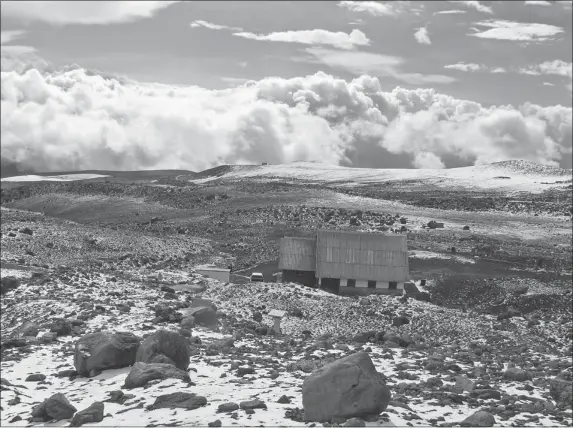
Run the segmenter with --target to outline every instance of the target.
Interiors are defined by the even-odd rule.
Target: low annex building
[[[404,285],[409,279],[407,236],[365,232],[318,230],[315,238],[286,237],[281,239],[280,248],[279,268],[282,272],[283,282],[294,282],[324,289],[340,294],[403,294]]]

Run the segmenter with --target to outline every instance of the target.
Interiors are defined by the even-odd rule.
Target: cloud
[[[548,24],[532,23],[522,23],[503,20],[489,20],[476,23],[475,25],[483,27],[489,27],[489,29],[484,31],[471,34],[467,34],[470,36],[487,39],[507,40],[516,41],[543,41],[551,39],[556,35],[563,32],[562,28]]]
[[[389,1],[385,2],[379,1],[339,1],[338,6],[348,9],[354,12],[364,12],[374,16],[397,16],[405,12],[418,13],[420,12],[420,6],[417,7],[412,5],[410,1]]]
[[[7,31],[1,31],[1,40],[0,44],[3,45],[9,43],[22,37],[26,32],[22,30],[9,30]]]
[[[451,0],[448,2],[452,3],[465,4],[468,8],[472,8],[480,12],[489,14],[493,14],[493,11],[491,7],[483,5],[479,1],[475,1],[467,0],[469,1],[455,0]]]
[[[439,11],[434,13],[434,15],[441,15],[458,14],[464,14],[468,12],[464,10],[446,10],[444,11]]]
[[[527,0],[523,3],[526,5],[546,6],[552,6],[552,3],[548,1],[540,0]]]
[[[417,153],[414,157],[413,164],[416,168],[427,169],[441,169],[445,168],[445,164],[440,158],[440,157],[430,152],[425,152],[424,151]]]
[[[11,63],[19,56],[31,54],[36,52],[35,48],[31,46],[21,45],[5,45],[23,37],[26,33],[26,31],[20,30],[9,30],[1,32],[0,49],[3,55],[3,59],[9,62],[8,66],[12,68],[15,66]]]
[[[444,68],[447,69],[451,69],[466,72],[473,72],[482,71],[486,69],[488,69],[483,65],[482,65],[474,63],[465,63],[459,62],[455,64],[445,65]]]
[[[404,72],[400,67],[403,63],[403,59],[398,57],[368,52],[348,51],[342,51],[320,48],[309,48],[305,51],[313,57],[310,59],[301,59],[301,61],[307,61],[316,62],[316,60],[332,68],[345,70],[357,76],[364,74],[373,74],[379,76],[389,76],[403,82],[415,85],[424,84],[447,84],[456,81],[456,79],[445,75],[440,75],[413,73]]]
[[[572,80],[573,74],[572,63],[568,63],[564,61],[560,60],[556,60],[552,61],[547,61],[537,65],[526,67],[519,68],[519,72],[523,74],[540,75],[554,75],[566,77]]]
[[[35,1],[32,8],[29,3],[22,1],[2,1],[0,8],[3,16],[26,22],[43,22],[54,25],[80,24],[93,25],[101,25],[131,22],[141,19],[151,17],[160,10],[168,7],[178,1],[47,1]]]
[[[199,27],[215,30],[223,30],[238,31],[242,31],[244,30],[240,27],[236,27],[221,25],[216,24],[201,20],[196,20],[192,22],[191,21],[190,27],[193,28],[201,28]]]
[[[220,90],[141,83],[97,74],[84,69],[71,67],[60,69],[49,67],[1,73],[1,156],[26,170],[45,171],[90,169],[155,169],[177,168],[200,170],[224,163],[282,163],[300,160],[319,161],[335,164],[351,164],[351,159],[367,159],[370,165],[396,167],[396,155],[409,159],[412,166],[440,168],[450,163],[477,164],[518,158],[553,165],[570,157],[572,133],[572,109],[561,106],[540,107],[535,105],[487,107],[439,93],[432,89],[383,89],[379,79],[364,75],[348,82],[323,73],[289,79],[267,78],[230,89]]]
[[[425,27],[421,27],[414,33],[414,37],[418,43],[430,45],[431,41],[427,30]]]
[[[261,41],[283,42],[290,43],[297,43],[311,45],[330,45],[342,49],[353,49],[357,46],[366,46],[370,44],[370,40],[362,31],[354,29],[351,33],[335,32],[319,29],[312,30],[276,32],[264,35],[247,32],[232,33],[234,36]]]

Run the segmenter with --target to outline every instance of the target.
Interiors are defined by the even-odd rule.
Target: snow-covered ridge
[[[99,178],[109,177],[108,175],[88,174],[69,174],[65,175],[44,176],[34,175],[29,175],[17,176],[2,178],[1,181],[6,182],[23,182],[46,181],[73,181],[90,179]]]
[[[457,187],[530,191],[534,192],[549,189],[551,185],[562,186],[564,181],[572,177],[572,170],[546,166],[524,161],[505,161],[485,165],[445,169],[386,169],[352,168],[313,162],[295,162],[288,164],[252,166],[247,168],[227,166],[218,167],[217,174],[210,175],[193,181],[197,183],[206,182],[222,178],[267,178],[298,179],[324,183],[349,182],[360,184],[373,184],[387,182],[418,181],[422,184],[431,184],[446,188]]]

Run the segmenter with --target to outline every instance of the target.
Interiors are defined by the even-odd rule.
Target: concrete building
[[[283,282],[295,282],[328,290],[338,294],[350,295],[369,294],[402,294],[405,282],[409,281],[408,253],[406,235],[387,235],[379,233],[367,233],[348,231],[334,231],[324,230],[317,232],[316,238],[302,238],[286,237],[281,240],[279,266],[283,275]]]

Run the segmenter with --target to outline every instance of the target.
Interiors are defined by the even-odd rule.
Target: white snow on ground
[[[28,271],[21,270],[17,269],[10,269],[2,268],[0,271],[0,277],[2,278],[9,277],[13,277],[21,279],[25,278],[29,278],[32,274]]]
[[[66,175],[44,176],[30,175],[18,176],[2,178],[1,181],[6,182],[19,182],[42,181],[73,181],[90,179],[99,178],[109,177],[109,175],[87,174],[70,174]]]
[[[465,167],[446,169],[387,169],[353,168],[310,162],[295,162],[290,164],[270,165],[263,165],[250,168],[232,168],[224,175],[195,180],[196,183],[203,183],[222,178],[269,178],[296,179],[322,183],[351,182],[358,184],[372,184],[388,182],[399,182],[407,180],[422,180],[422,184],[435,185],[446,188],[456,187],[521,191],[537,192],[547,190],[552,185],[563,185],[563,181],[571,179],[572,171],[553,167],[547,167],[523,161],[510,161],[478,166]]]

